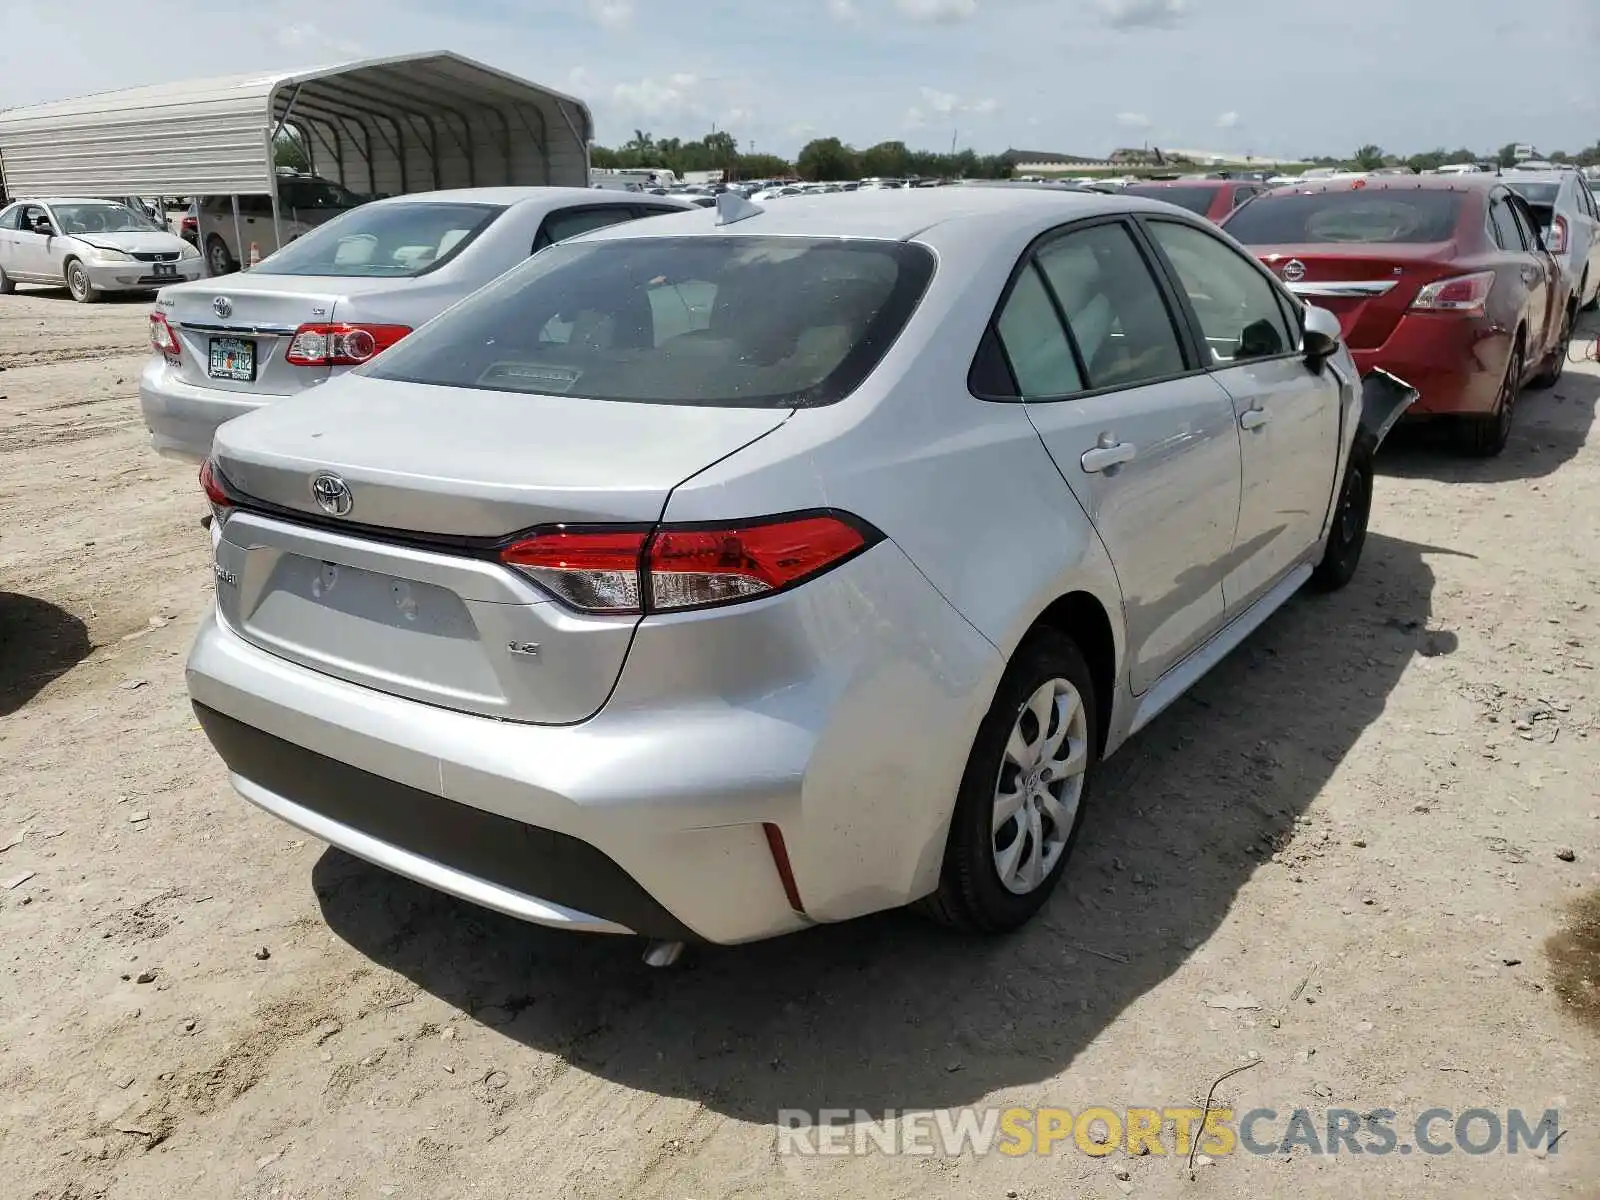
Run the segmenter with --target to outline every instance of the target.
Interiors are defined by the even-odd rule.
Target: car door
[[[1581,178],[1575,177],[1572,182],[1580,214],[1579,223],[1582,229],[1575,233],[1583,267],[1579,277],[1586,275],[1588,283],[1583,296],[1578,298],[1580,306],[1588,301],[1596,288],[1600,288],[1600,208],[1587,184]]]
[[[1537,219],[1520,196],[1507,189],[1503,199],[1516,231],[1521,257],[1518,270],[1527,288],[1526,324],[1528,332],[1526,364],[1531,370],[1546,355],[1556,335],[1552,322],[1560,319],[1556,304],[1562,273],[1560,266],[1543,246]]]
[[[1291,303],[1256,260],[1199,225],[1154,217],[1143,223],[1164,259],[1211,361],[1212,377],[1231,395],[1240,431],[1242,483],[1238,525],[1223,588],[1231,615],[1249,607],[1318,546],[1335,489],[1340,427],[1342,382],[1333,370],[1312,371],[1300,351],[1301,336]]]
[[[60,282],[60,274],[50,269],[51,248],[56,239],[54,235],[34,232],[35,217],[42,217],[54,223],[47,210],[40,204],[24,204],[18,223],[15,257],[18,267],[15,277],[39,282]]]
[[[1136,694],[1144,691],[1220,628],[1225,612],[1222,579],[1236,524],[1240,487],[1239,435],[1228,395],[1193,361],[1171,303],[1129,223],[1115,218],[1066,227],[1042,239],[1022,261],[995,321],[993,339],[1014,395],[1020,398],[1055,464],[1108,550],[1123,593],[1129,684]]]

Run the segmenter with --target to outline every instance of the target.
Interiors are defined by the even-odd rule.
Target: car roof
[[[383,205],[399,203],[473,203],[509,206],[527,202],[543,201],[571,203],[640,203],[641,194],[610,189],[574,187],[478,187],[403,194],[388,197],[371,203]],[[649,202],[676,201],[676,196],[652,196]]]
[[[1281,186],[1272,190],[1266,196],[1285,196],[1295,194],[1313,194],[1362,190],[1371,191],[1450,191],[1464,193],[1484,193],[1502,182],[1499,176],[1483,174],[1465,174],[1448,176],[1384,176],[1310,180]]]
[[[1236,185],[1249,186],[1259,181],[1222,178],[1202,178],[1200,179],[1142,180],[1126,185],[1129,190],[1136,188],[1158,188],[1162,189],[1179,187],[1188,188],[1219,188]]]
[[[718,226],[716,209],[697,208],[691,213],[654,218],[644,227],[632,229],[632,223],[611,226],[585,234],[585,241],[668,236],[801,236],[909,240],[935,226],[961,218],[975,233],[990,228],[1009,231],[1020,220],[1058,214],[1061,221],[1135,209],[1166,212],[1170,206],[1117,195],[1061,189],[962,187],[879,190],[791,197],[767,208],[756,202],[761,211],[755,216]]]
[[[1508,182],[1514,181],[1559,183],[1579,175],[1576,168],[1558,168],[1542,169],[1531,170],[1508,170],[1503,172],[1501,178]]]
[[[19,198],[12,203],[21,203],[46,205],[69,204],[96,204],[119,205],[123,203],[119,200],[109,199],[102,197],[50,196],[48,197],[35,197]]]

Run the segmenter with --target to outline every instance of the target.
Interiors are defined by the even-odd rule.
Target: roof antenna
[[[717,217],[715,223],[720,226],[730,224],[756,216],[765,211],[763,207],[748,200],[732,191],[726,191],[717,195],[716,202]]]

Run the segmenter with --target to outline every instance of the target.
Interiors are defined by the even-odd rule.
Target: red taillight
[[[212,460],[208,457],[202,464],[199,471],[199,480],[211,506],[214,519],[219,525],[225,521],[233,506],[229,494],[222,485]]]
[[[410,334],[410,327],[395,325],[318,323],[300,325],[293,337],[284,361],[294,366],[352,366],[364,363]]]
[[[1566,253],[1569,234],[1569,229],[1567,220],[1564,216],[1556,215],[1553,220],[1549,233],[1549,241],[1548,250],[1555,255],[1562,255]]]
[[[150,322],[150,342],[154,350],[169,357],[181,357],[181,345],[166,317],[160,313],[151,313],[149,318]]]
[[[1411,307],[1415,310],[1464,313],[1483,313],[1496,277],[1492,270],[1439,280],[1421,288]]]
[[[196,233],[198,229],[198,223],[196,218],[187,216],[181,219],[180,229],[181,233]]]
[[[837,565],[872,543],[879,535],[854,521],[832,513],[722,527],[664,527],[655,532],[559,530],[537,533],[503,549],[501,560],[518,569],[574,608],[597,614],[682,611],[757,598],[796,584]]]

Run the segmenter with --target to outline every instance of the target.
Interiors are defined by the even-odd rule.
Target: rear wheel
[[[206,255],[209,274],[213,276],[221,276],[235,272],[238,268],[226,244],[219,235],[213,234],[206,239]]]
[[[1078,836],[1090,781],[1098,759],[1098,703],[1089,669],[1075,642],[1060,633],[1043,629],[1029,636],[1013,657],[975,739],[957,797],[938,890],[920,904],[924,912],[940,922],[969,932],[1002,933],[1022,926],[1043,906],[1059,881]]]
[[[99,299],[99,294],[92,285],[86,269],[78,259],[69,259],[65,265],[65,278],[68,289],[73,299],[80,303],[91,303]]]
[[[1311,580],[1313,586],[1324,591],[1332,591],[1344,587],[1354,575],[1359,563],[1368,529],[1373,485],[1372,461],[1369,455],[1357,451],[1349,464],[1323,558],[1315,568]]]
[[[1466,454],[1477,457],[1494,457],[1501,453],[1508,442],[1517,401],[1520,396],[1524,357],[1523,346],[1519,336],[1508,361],[1506,373],[1493,411],[1486,415],[1461,418],[1458,431],[1460,448]]]
[[[1576,322],[1577,303],[1575,299],[1569,306],[1564,317],[1561,331],[1557,343],[1545,360],[1540,373],[1530,381],[1529,386],[1541,389],[1554,386],[1562,376],[1567,361],[1570,343],[1572,339]]]

